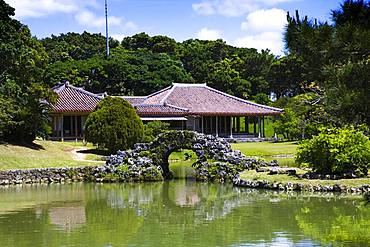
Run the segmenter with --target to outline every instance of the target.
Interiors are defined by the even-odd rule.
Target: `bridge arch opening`
[[[190,149],[184,149],[180,148],[180,149],[172,151],[169,156],[168,158],[169,170],[172,178],[177,179],[194,179],[195,177],[195,173],[194,175],[195,170],[192,165],[198,160],[198,157],[194,151]]]

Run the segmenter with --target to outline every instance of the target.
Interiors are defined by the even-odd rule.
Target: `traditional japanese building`
[[[104,98],[105,94],[94,94],[79,87],[74,87],[67,82],[54,86],[53,90],[58,96],[57,102],[51,106],[51,115],[50,113],[52,132],[49,138],[54,140],[83,139],[84,137],[84,124],[88,114],[94,110],[100,100]]]
[[[265,116],[275,116],[281,114],[283,110],[276,108],[259,104],[230,95],[210,87],[205,84],[189,84],[175,83],[164,89],[147,96],[119,96],[130,102],[136,110],[143,122],[154,121],[163,121],[169,123],[171,129],[185,130],[184,129],[196,131],[221,137],[234,138],[245,138],[254,137],[261,138],[265,137]],[[52,107],[51,121],[53,131],[50,139],[57,139],[61,140],[70,139],[84,139],[84,123],[89,113],[93,111],[98,103],[107,94],[94,94],[83,89],[84,88],[74,87],[67,82],[52,88],[59,96],[57,101]]]
[[[265,116],[275,116],[280,114],[284,110],[259,104],[230,95],[210,87],[205,84],[188,84],[174,83],[173,85],[147,96],[133,97],[122,96],[136,108],[138,114],[143,121],[152,121],[156,120],[169,122],[172,129],[185,129],[192,130],[207,134],[211,134],[216,136],[232,138],[265,137]]]

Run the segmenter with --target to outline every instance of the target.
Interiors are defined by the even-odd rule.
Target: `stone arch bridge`
[[[233,179],[240,171],[254,168],[261,163],[254,159],[248,158],[239,151],[232,150],[230,144],[223,139],[190,131],[169,131],[162,134],[151,143],[146,143],[136,144],[133,150],[120,151],[115,155],[111,155],[104,166],[100,168],[102,174],[115,174],[114,178],[123,181],[142,181],[161,180],[165,178],[171,178],[168,159],[171,153],[180,149],[188,149],[194,151],[197,156],[197,161],[192,165],[195,169],[195,178],[199,180],[220,180]]]

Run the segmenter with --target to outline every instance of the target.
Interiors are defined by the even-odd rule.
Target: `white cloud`
[[[245,35],[235,40],[234,45],[241,47],[255,48],[259,50],[264,49],[269,49],[276,55],[282,55],[284,47],[283,39],[283,35],[284,27],[286,23],[286,12],[281,9],[274,8],[265,10],[263,9],[257,10],[247,15],[246,21],[241,24],[241,29],[246,31]]]
[[[33,18],[40,18],[62,13],[62,14],[71,15],[77,22],[80,26],[98,29],[105,27],[105,17],[102,12],[104,5],[101,0],[28,0],[6,0],[7,3],[16,9],[16,18],[22,19]],[[113,16],[108,16],[109,27],[117,27],[121,30],[137,30],[138,28],[134,22],[130,21],[125,21],[123,17]],[[99,10],[99,16],[93,11]]]
[[[80,25],[97,28],[100,28],[105,26],[105,17],[103,16],[99,17],[97,16],[92,12],[88,10],[84,10],[79,12],[75,15],[75,18]],[[123,21],[123,19],[119,17],[113,16],[109,16],[108,19],[109,26],[118,26],[122,25]]]
[[[126,35],[122,34],[114,34],[110,35],[111,37],[119,41],[120,43],[122,41],[125,36],[126,38]]]
[[[246,17],[246,21],[241,24],[242,31],[243,30],[257,32],[264,32],[279,31],[279,32],[283,31],[284,26],[286,23],[286,12],[281,9],[273,8],[266,10],[262,9],[251,13]]]
[[[201,15],[211,15],[217,12],[213,4],[209,2],[200,2],[202,3],[198,3],[192,4],[192,7],[194,11]]]
[[[131,21],[129,21],[124,24],[125,28],[125,29],[134,30],[138,30],[138,26],[133,22]]]
[[[58,13],[69,13],[77,11],[79,7],[74,1],[68,0],[5,0],[9,5],[15,8],[16,17],[20,18],[35,17],[42,17],[53,14]]]
[[[240,47],[254,48],[260,51],[260,50],[264,49],[264,50],[268,48],[273,54],[278,55],[282,55],[284,47],[282,33],[276,32],[264,32],[254,35],[247,35],[243,37],[236,39],[234,43],[235,46]]]
[[[192,7],[195,12],[200,15],[210,15],[217,14],[227,16],[240,16],[247,13],[257,10],[264,7],[270,7],[280,3],[292,1],[298,1],[296,0],[203,0],[203,1],[192,4]]]
[[[198,39],[205,40],[213,40],[222,39],[222,32],[220,30],[214,29],[202,28],[202,29],[198,31],[197,36]]]
[[[253,1],[244,0],[246,1],[238,0],[225,0],[220,4],[218,5],[217,10],[219,14],[226,16],[239,16],[252,11],[258,8],[259,6],[258,4]]]

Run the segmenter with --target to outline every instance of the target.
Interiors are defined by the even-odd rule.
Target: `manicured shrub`
[[[169,123],[167,123],[159,121],[151,121],[153,122],[149,122],[144,125],[144,132],[142,140],[142,142],[151,142],[160,134],[166,132],[169,128]]]
[[[297,163],[306,164],[318,173],[327,174],[338,174],[351,172],[359,176],[367,175],[368,170],[370,167],[370,141],[368,137],[364,135],[363,131],[357,130],[353,127],[340,128],[327,128],[321,129],[321,133],[309,140],[304,141],[299,145],[296,158]]]
[[[99,147],[107,148],[112,153],[113,153],[119,150],[124,150],[132,147],[136,143],[141,141],[143,134],[143,124],[135,110],[130,104],[130,103],[121,98],[106,97],[100,102],[97,107],[88,117],[85,124],[86,140],[99,145]]]

